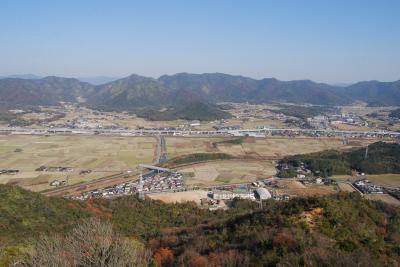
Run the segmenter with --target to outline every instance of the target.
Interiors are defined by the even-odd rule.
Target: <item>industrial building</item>
[[[255,197],[253,192],[245,190],[236,189],[232,191],[222,190],[216,190],[212,192],[212,198],[215,200],[231,200],[235,198],[246,199],[255,200]]]
[[[259,199],[262,200],[266,200],[272,198],[272,197],[269,191],[265,188],[264,188],[261,187],[256,189],[256,193]]]

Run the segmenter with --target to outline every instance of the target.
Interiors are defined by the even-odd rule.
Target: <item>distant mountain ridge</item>
[[[99,85],[103,84],[120,79],[121,77],[102,76],[101,76],[95,76],[91,77],[77,77],[76,79],[80,80],[80,81],[89,83],[93,85]]]
[[[0,102],[6,102],[10,104],[53,105],[60,101],[76,102],[78,97],[87,99],[87,104],[95,108],[111,110],[134,110],[145,108],[177,107],[183,104],[194,103],[203,103],[214,104],[218,102],[246,102],[259,103],[278,102],[307,103],[319,105],[340,105],[349,104],[355,101],[363,101],[371,105],[391,106],[400,104],[400,81],[388,82],[370,81],[360,82],[344,87],[318,83],[308,80],[281,81],[274,78],[267,78],[259,80],[247,77],[218,73],[192,74],[187,73],[180,73],[172,75],[164,75],[156,79],[133,74],[127,77],[99,85],[93,85],[73,78],[49,77],[38,79],[4,78],[0,80]]]
[[[78,97],[85,97],[91,94],[95,88],[91,84],[85,83],[73,78],[64,78],[52,76],[39,79],[3,78],[5,79],[0,79],[0,103],[28,105],[57,105],[59,101],[76,102]]]
[[[110,107],[117,104],[122,104],[123,106],[152,104],[157,105],[173,104],[190,101],[215,103],[220,102],[248,102],[259,103],[278,102],[307,103],[319,105],[343,105],[358,101],[363,101],[371,105],[400,105],[400,81],[390,82],[379,82],[375,81],[361,82],[345,87],[318,83],[308,80],[281,81],[274,78],[269,78],[258,80],[246,77],[217,73],[195,74],[179,73],[174,75],[164,75],[156,79],[134,75],[100,86],[101,90],[96,90],[93,102],[95,104],[100,102],[104,105]],[[117,95],[122,101],[116,101]]]

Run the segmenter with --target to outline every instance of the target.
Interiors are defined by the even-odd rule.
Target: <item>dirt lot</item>
[[[252,160],[225,160],[221,161],[194,164],[177,169],[184,174],[186,178],[186,183],[189,185],[198,185],[205,186],[229,183],[245,183],[268,177],[276,173],[275,166],[272,161]]]
[[[285,180],[280,180],[278,184],[278,189],[273,189],[279,194],[287,194],[292,197],[320,196],[327,195],[337,192],[335,188],[330,186],[316,185],[314,185],[306,186],[301,183],[297,181]]]
[[[192,201],[198,203],[196,204],[200,204],[200,199],[202,198],[206,198],[207,196],[207,191],[201,190],[198,190],[194,191],[181,192],[171,193],[162,193],[148,194],[147,197],[148,197],[155,200],[160,200],[166,203],[177,203],[190,202]]]
[[[124,137],[92,136],[25,136],[9,135],[7,136],[0,136],[0,169],[19,169],[21,173],[14,175],[0,175],[0,183],[12,182],[33,190],[38,191],[43,190],[49,187],[48,183],[55,179],[65,180],[68,175],[70,184],[78,183],[84,181],[88,181],[129,169],[135,169],[139,163],[151,163],[154,155],[154,150],[156,142],[155,138],[149,137]],[[38,172],[34,170],[42,165],[51,166],[64,166],[73,167],[75,171],[69,172]],[[79,172],[84,169],[90,169],[94,172],[84,175],[79,175]],[[16,149],[22,149],[17,153]]]

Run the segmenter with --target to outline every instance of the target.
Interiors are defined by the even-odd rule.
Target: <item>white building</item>
[[[239,192],[225,191],[221,191],[217,190],[219,191],[213,191],[213,199],[218,200],[230,200],[235,198],[246,199],[255,200],[255,197],[253,192]]]
[[[272,198],[272,197],[269,191],[265,188],[258,188],[257,187],[256,192],[260,200],[266,200]]]

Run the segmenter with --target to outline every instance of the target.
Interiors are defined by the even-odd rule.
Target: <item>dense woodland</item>
[[[377,142],[368,146],[368,152],[366,147],[354,149],[350,151],[344,152],[332,150],[308,154],[291,156],[284,159],[283,161],[289,164],[292,168],[283,173],[283,177],[289,177],[295,175],[294,168],[297,168],[302,163],[315,174],[319,174],[325,176],[348,174],[353,170],[364,172],[370,174],[400,173],[400,144],[394,143]]]
[[[169,166],[173,166],[191,163],[198,162],[214,160],[225,160],[234,159],[234,156],[224,153],[192,153],[194,154],[190,154],[176,157],[171,159],[164,165]]]
[[[141,117],[156,121],[167,121],[179,119],[189,120],[193,120],[210,121],[218,119],[226,119],[231,117],[230,113],[225,111],[221,110],[215,105],[198,102],[192,103],[186,103],[181,106],[171,107],[164,111],[156,110],[152,108],[138,109],[131,111],[140,117]]]
[[[81,265],[77,264],[89,260],[119,263],[122,266],[130,266],[125,260],[134,258],[137,266],[317,266],[397,266],[400,262],[400,210],[382,203],[364,200],[358,194],[341,194],[319,198],[293,199],[287,202],[266,201],[261,209],[253,202],[235,200],[231,210],[212,212],[199,208],[194,204],[165,204],[158,201],[140,200],[133,196],[117,198],[112,200],[94,199],[84,202],[80,202],[57,198],[47,198],[37,193],[29,192],[13,186],[0,185],[0,266],[6,266],[14,262],[23,263],[27,266],[37,266],[50,261],[65,262],[67,251],[75,261],[69,266],[97,266],[93,264]]]

